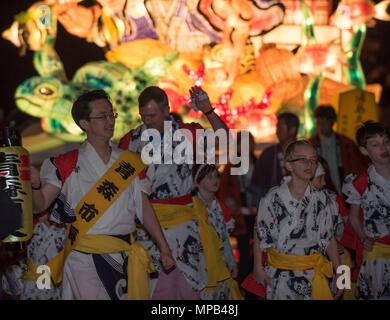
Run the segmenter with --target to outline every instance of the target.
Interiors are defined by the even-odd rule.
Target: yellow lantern
[[[9,128],[5,128],[3,136],[3,140],[0,146],[0,186],[2,209],[1,207],[2,222],[9,225],[2,226],[2,230],[6,230],[8,235],[2,242],[17,242],[29,240],[32,236],[32,204],[31,189],[29,167],[29,154],[27,150],[22,147],[17,143],[19,139],[14,131]]]

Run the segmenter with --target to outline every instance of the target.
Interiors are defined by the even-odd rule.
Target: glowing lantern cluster
[[[318,74],[323,71],[331,69],[336,66],[340,59],[337,53],[335,52],[327,46],[316,44],[305,47],[298,55],[296,63],[296,67],[298,71],[303,73],[310,74]]]
[[[242,117],[237,121],[235,125],[235,129],[240,130],[246,129],[250,131],[258,142],[261,141],[268,141],[274,136],[276,129],[277,117],[272,113],[267,113],[260,109],[253,109],[247,113],[246,117]]]
[[[256,60],[256,70],[259,81],[264,88],[266,88],[272,92],[272,97],[279,100],[287,100],[295,95],[301,88],[301,77],[298,71],[293,67],[294,59],[293,53],[286,49],[270,48],[263,51]]]
[[[204,64],[202,64],[200,65],[198,70],[196,71],[189,69],[187,65],[185,63],[183,66],[183,70],[189,78],[193,80],[195,86],[202,86],[204,81]]]
[[[229,90],[221,95],[216,103],[212,103],[212,107],[215,108],[215,111],[227,125],[230,128],[234,127],[236,122],[239,118],[247,115],[250,110],[259,109],[263,109],[267,108],[270,104],[271,100],[271,91],[267,91],[262,99],[259,104],[256,104],[253,98],[238,107],[232,108],[229,107],[229,103],[231,99],[233,94],[233,90]],[[192,118],[200,118],[203,114],[201,111],[195,112],[192,108],[188,115],[188,116]],[[190,100],[190,96],[185,96],[184,99],[189,98]],[[189,104],[189,100],[187,100],[187,104]]]

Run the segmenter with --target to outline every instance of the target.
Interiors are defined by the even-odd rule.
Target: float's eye
[[[43,87],[39,89],[39,92],[44,95],[49,96],[47,95],[52,95],[54,93],[53,90],[50,89],[46,87]]]

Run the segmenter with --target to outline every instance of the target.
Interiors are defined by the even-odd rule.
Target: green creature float
[[[17,89],[15,93],[15,99],[17,107],[24,112],[34,117],[42,118],[42,125],[45,131],[65,141],[75,142],[85,140],[85,134],[74,122],[71,115],[71,110],[73,103],[82,92],[90,90],[103,89],[109,94],[115,110],[119,113],[113,139],[119,139],[131,128],[137,126],[141,121],[138,115],[138,104],[137,99],[141,91],[148,86],[153,85],[163,78],[172,62],[177,58],[178,53],[172,53],[151,59],[141,66],[130,70],[125,64],[102,61],[88,63],[76,71],[71,81],[67,80],[63,65],[54,49],[54,39],[49,36],[42,48],[34,53],[34,66],[40,75],[25,80]]]

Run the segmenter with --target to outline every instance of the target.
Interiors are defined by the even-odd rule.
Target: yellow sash
[[[37,267],[33,259],[27,258],[25,269],[21,277],[21,280],[24,281],[35,281],[39,279],[40,274],[37,273]]]
[[[154,272],[154,266],[150,257],[140,243],[134,241],[132,236],[130,244],[123,240],[115,237],[104,235],[85,235],[80,241],[76,249],[87,253],[104,254],[115,253],[123,251],[128,251],[128,300],[150,300],[149,291],[149,273]]]
[[[312,281],[312,300],[333,300],[333,298],[327,281],[325,277],[331,278],[333,274],[332,263],[330,262],[326,262],[322,253],[318,253],[309,255],[297,255],[281,254],[272,248],[268,248],[267,252],[268,260],[268,264],[278,269],[293,270],[305,270],[311,268],[315,269]]]
[[[218,237],[208,219],[208,213],[204,204],[198,197],[192,197],[193,207],[184,205],[170,204],[152,203],[153,207],[160,222],[161,228],[167,228],[179,225],[194,219],[198,219],[200,236],[204,252],[208,277],[208,284],[204,290],[208,292],[215,292],[219,287],[218,282],[225,280],[230,279],[230,274],[222,257],[222,252],[223,244]],[[228,281],[232,296],[234,296],[237,300],[242,298],[237,283],[232,279]]]
[[[126,188],[137,176],[145,167],[139,155],[130,151],[125,150],[117,160],[79,202],[74,211],[76,215],[76,221],[68,226],[66,234],[66,241],[64,249],[47,263],[50,269],[52,279],[55,284],[59,284],[62,280],[63,270],[66,259],[72,250],[76,249],[80,241],[88,231],[94,224],[104,213],[119,197]],[[114,252],[122,251],[119,249]]]
[[[388,245],[377,242],[375,242],[372,251],[368,251],[364,250],[363,253],[363,261],[376,260],[390,260],[390,246]]]
[[[133,241],[133,237],[131,237],[131,244],[118,238],[105,235],[85,235],[80,241],[76,248],[77,250],[88,253],[105,254],[127,251],[128,255],[128,300],[146,300],[150,299],[149,292],[149,281],[148,274],[154,271],[154,266],[150,257],[142,246],[141,244]],[[21,280],[25,281],[27,280],[36,281],[40,275],[37,272],[37,267],[32,259],[27,259],[26,269],[21,278]]]

